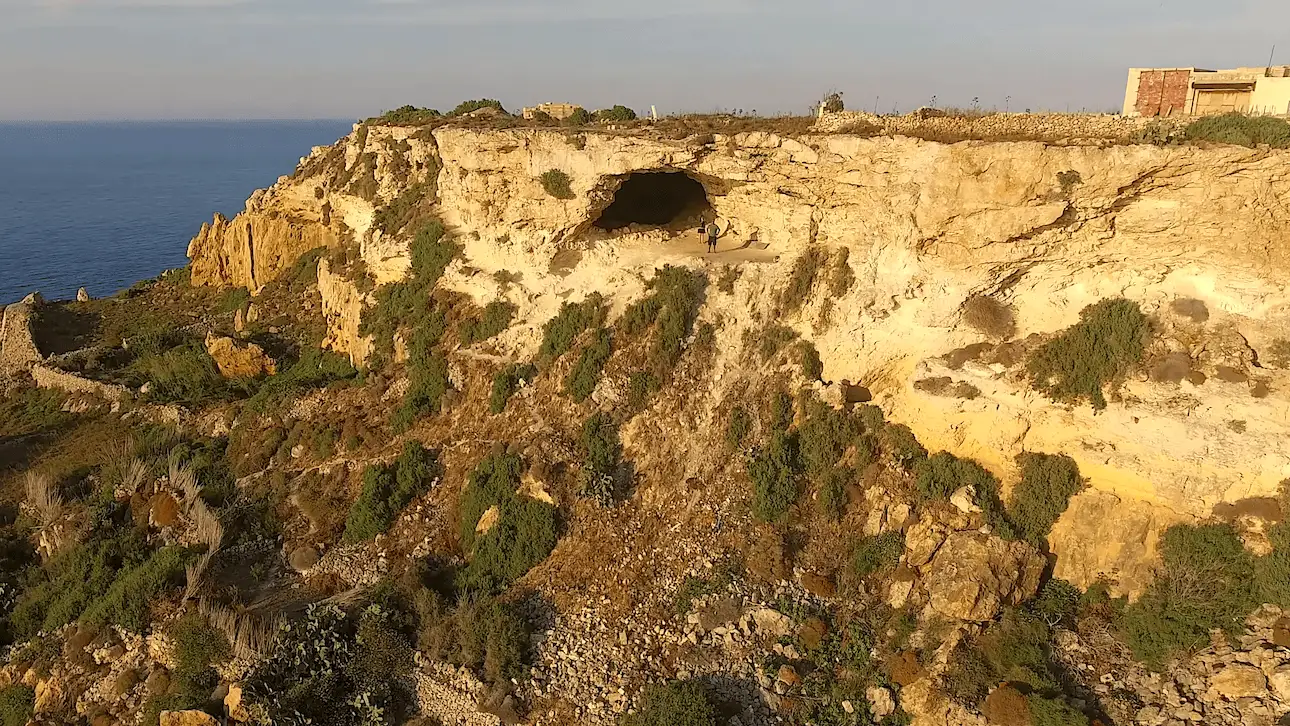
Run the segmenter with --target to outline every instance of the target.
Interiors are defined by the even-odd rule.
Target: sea
[[[0,123],[0,306],[38,290],[46,299],[70,299],[83,285],[93,297],[106,296],[168,269],[186,265],[186,244],[216,212],[232,218],[255,189],[271,185],[282,175],[289,174],[313,146],[332,143],[349,132],[353,121],[302,121],[61,123]]]

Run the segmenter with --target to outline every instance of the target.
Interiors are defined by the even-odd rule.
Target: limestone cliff
[[[1175,521],[1208,515],[1216,504],[1271,494],[1290,473],[1290,456],[1279,444],[1290,431],[1284,414],[1290,375],[1267,364],[1273,341],[1290,338],[1290,154],[1233,147],[1074,146],[973,142],[946,145],[912,139],[820,135],[791,139],[763,133],[670,140],[623,135],[530,130],[413,129],[363,126],[333,147],[315,149],[294,174],[255,196],[235,219],[205,226],[190,247],[194,283],[258,287],[282,273],[306,249],[353,244],[377,284],[399,279],[407,265],[408,236],[373,222],[416,192],[464,246],[464,257],[442,281],[482,303],[502,296],[517,306],[521,324],[497,340],[502,354],[532,354],[541,325],[566,300],[600,290],[621,310],[657,264],[740,268],[731,295],[709,295],[702,319],[721,323],[710,401],[734,391],[743,334],[776,322],[793,328],[818,347],[828,380],[862,382],[894,419],[908,423],[927,446],[977,458],[1007,478],[1020,451],[1064,452],[1074,457],[1096,490],[1076,498],[1053,538],[1060,574],[1084,585],[1102,573],[1119,575],[1126,591],[1141,586],[1159,529]],[[943,356],[989,338],[964,322],[963,303],[972,295],[990,295],[1016,311],[1016,342],[1072,325],[1085,305],[1116,295],[1136,300],[1153,317],[1160,348],[1185,358],[1188,375],[1134,377],[1105,411],[1056,404],[1029,388],[1006,356]],[[608,231],[595,224],[633,172],[680,171],[698,182],[725,232],[719,254],[707,257],[682,218],[670,230],[637,226]],[[781,315],[775,301],[799,256],[813,248],[831,253],[844,246],[856,283],[838,298],[818,286],[801,311]],[[333,269],[319,275],[334,347],[362,359],[369,349],[356,327],[365,297]],[[570,194],[547,192],[540,177],[552,169],[567,174]],[[949,385],[917,385],[940,378]]]

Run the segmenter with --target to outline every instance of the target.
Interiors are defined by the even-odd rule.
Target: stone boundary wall
[[[38,387],[48,389],[58,389],[74,395],[78,394],[92,396],[109,400],[123,400],[132,398],[131,390],[123,386],[98,382],[44,365],[38,364],[31,367],[31,374]]]
[[[1108,114],[1051,114],[993,113],[975,117],[955,116],[951,115],[923,117],[917,114],[898,116],[876,116],[865,112],[843,111],[822,116],[813,129],[816,133],[844,133],[850,129],[863,130],[866,125],[876,126],[881,134],[932,138],[999,140],[1095,141],[1100,140],[1126,142],[1137,131],[1153,125],[1182,126],[1184,121],[1160,119],[1134,118]]]

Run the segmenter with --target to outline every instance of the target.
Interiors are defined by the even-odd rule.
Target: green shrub
[[[1255,576],[1254,583],[1257,599],[1260,603],[1276,604],[1284,609],[1290,608],[1290,523],[1283,521],[1270,527],[1268,531],[1268,536],[1274,551],[1269,555],[1255,559]],[[1283,511],[1286,505],[1282,503]]]
[[[485,108],[493,108],[502,113],[506,113],[505,109],[499,101],[492,99],[476,99],[462,102],[448,113],[448,117],[458,117]]]
[[[489,531],[476,537],[469,563],[459,576],[457,584],[459,589],[470,592],[493,593],[501,592],[546,558],[555,547],[558,540],[558,526],[555,506],[537,500],[513,495],[500,503],[498,520]]]
[[[490,508],[514,496],[520,480],[522,462],[519,457],[502,452],[494,452],[480,462],[468,477],[466,486],[462,493],[459,505],[459,536],[463,549],[468,551],[474,545],[475,531],[481,516]]]
[[[706,686],[698,680],[672,681],[666,685],[650,685],[646,687],[635,713],[622,716],[622,726],[717,726],[719,722],[717,710]]]
[[[957,457],[947,452],[940,452],[930,457],[917,461],[914,470],[918,490],[923,499],[948,499],[958,488],[971,485],[974,493],[973,503],[982,509],[985,520],[998,535],[1006,539],[1014,539],[1017,535],[1007,517],[999,495],[1000,486],[997,478],[975,461]]]
[[[65,393],[54,389],[22,388],[15,392],[9,393],[7,397],[0,397],[0,437],[19,437],[60,428],[74,417],[62,409],[68,398]]]
[[[813,344],[803,340],[799,345],[799,363],[803,374],[808,380],[817,381],[822,379],[823,369],[823,365],[818,352]]]
[[[594,115],[594,121],[602,123],[618,123],[631,121],[637,119],[637,114],[634,110],[622,105],[614,105],[613,107],[596,111]]]
[[[684,343],[692,333],[707,282],[704,274],[681,267],[675,267],[668,265],[658,270],[647,285],[650,295],[628,307],[622,319],[622,328],[628,335],[636,335],[649,329],[657,324],[651,339],[650,360],[652,371],[660,380],[667,380],[672,369],[682,357]]]
[[[801,459],[807,473],[813,476],[821,474],[832,468],[841,458],[860,432],[859,422],[846,414],[816,400],[807,405],[808,414],[799,428],[798,435]]]
[[[566,173],[558,169],[549,169],[539,177],[543,189],[552,197],[561,200],[570,200],[577,197],[571,186],[571,177]]]
[[[650,399],[659,389],[658,379],[651,373],[647,371],[637,371],[630,374],[628,388],[628,405],[633,410],[641,410],[647,405]]]
[[[309,347],[290,365],[264,380],[251,398],[247,400],[245,406],[253,412],[264,412],[283,403],[299,398],[305,391],[325,387],[335,382],[351,380],[359,374],[347,357],[319,348]]]
[[[13,684],[0,688],[0,726],[25,726],[33,714],[35,699],[35,693],[33,689],[21,684]]]
[[[408,441],[393,465],[372,464],[364,472],[362,493],[352,506],[347,519],[343,540],[348,543],[370,540],[387,531],[407,505],[428,490],[440,471],[434,454],[415,441]]]
[[[855,478],[855,471],[848,467],[839,467],[830,470],[823,478],[820,486],[818,503],[821,512],[827,519],[838,521],[844,513],[848,502],[847,491],[847,483]]]
[[[732,451],[737,451],[742,447],[748,435],[752,432],[753,424],[752,417],[744,407],[736,406],[731,410],[728,420],[725,436],[727,447]]]
[[[1021,470],[1021,479],[1014,489],[1008,507],[1008,515],[1019,537],[1042,549],[1052,527],[1067,507],[1070,497],[1085,488],[1076,462],[1068,456],[1036,453],[1023,453],[1017,457]]]
[[[769,416],[769,427],[772,432],[779,431],[787,432],[794,422],[795,413],[793,396],[782,390],[775,393],[771,398]]]
[[[229,290],[222,296],[217,307],[218,313],[231,313],[240,310],[245,310],[251,299],[251,292],[245,287],[237,287]]]
[[[1033,693],[1027,696],[1027,702],[1031,717],[1032,726],[1088,726],[1089,720],[1083,713],[1073,708],[1064,700],[1060,698],[1048,698]]]
[[[786,346],[797,338],[797,333],[792,329],[782,325],[773,325],[768,327],[763,331],[759,344],[759,350],[763,362],[768,362],[773,358]]]
[[[894,568],[904,552],[905,540],[903,532],[893,531],[874,536],[867,536],[858,541],[852,549],[851,558],[851,568],[853,573],[859,577],[865,577]]]
[[[529,382],[535,377],[537,372],[535,367],[529,364],[512,364],[495,375],[490,396],[490,411],[494,414],[501,414],[505,409],[510,398],[517,390],[521,382]]]
[[[347,674],[357,688],[366,693],[380,693],[389,689],[391,683],[409,677],[414,668],[413,648],[408,639],[400,630],[395,616],[378,605],[370,605],[360,613],[355,634],[354,658],[347,664]]]
[[[1049,648],[1052,632],[1046,624],[1022,611],[1010,609],[982,635],[959,645],[950,660],[950,667],[944,678],[945,691],[955,700],[973,707],[984,698],[991,688],[1004,681],[1027,686],[1027,690],[1045,693],[1059,692],[1060,686],[1059,674],[1053,664]]]
[[[489,302],[479,317],[466,320],[461,325],[459,329],[459,337],[463,345],[469,345],[489,339],[499,334],[508,328],[517,310],[516,306],[508,302],[502,301]]]
[[[1252,147],[1265,144],[1280,149],[1290,148],[1290,123],[1283,119],[1260,116],[1249,116],[1238,112],[1200,118],[1187,126],[1185,134],[1188,141],[1208,141]]]
[[[206,403],[227,397],[231,388],[220,373],[214,361],[200,342],[190,340],[161,353],[145,353],[131,363],[130,369],[138,378],[151,383],[151,392],[147,395],[153,401],[169,403],[197,404]]]
[[[1087,398],[1096,410],[1104,409],[1107,404],[1102,388],[1122,376],[1142,359],[1149,330],[1148,321],[1136,303],[1122,298],[1104,300],[1085,308],[1080,315],[1080,322],[1067,329],[1032,353],[1026,367],[1033,387],[1056,401],[1073,403]]]
[[[800,494],[798,475],[800,468],[797,437],[784,431],[776,431],[766,446],[756,452],[748,463],[747,468],[754,486],[753,512],[756,518],[765,522],[776,522],[783,519]]]
[[[135,567],[121,570],[106,592],[94,592],[95,599],[81,615],[81,620],[97,626],[116,625],[136,633],[144,633],[150,622],[148,607],[151,601],[173,588],[183,584],[186,566],[191,557],[188,551],[180,547],[168,546],[155,551],[143,562]]]
[[[394,334],[401,329],[415,326],[439,331],[430,336],[437,342],[443,326],[443,313],[434,308],[430,294],[445,270],[460,251],[460,247],[445,238],[445,231],[440,221],[431,220],[420,227],[411,245],[411,265],[407,279],[400,282],[383,285],[375,291],[375,304],[363,311],[359,329],[361,334],[375,338],[377,357],[388,359],[392,352]]]
[[[283,277],[288,283],[288,289],[292,292],[303,292],[309,287],[317,284],[318,265],[319,259],[327,252],[327,247],[318,247],[304,253],[293,263],[291,268]]]
[[[377,210],[373,218],[372,228],[387,234],[394,234],[399,232],[413,220],[421,204],[430,192],[430,186],[426,184],[413,184],[405,189],[385,206]]]
[[[796,260],[788,282],[780,296],[779,305],[780,314],[790,314],[798,311],[805,305],[812,291],[821,269],[828,261],[828,256],[820,247],[811,246]]]
[[[887,423],[882,425],[880,432],[880,438],[896,462],[907,471],[913,471],[919,463],[927,458],[928,453],[908,427],[902,424],[895,424]]]
[[[569,351],[578,337],[588,329],[599,325],[604,315],[604,299],[597,293],[593,293],[580,303],[564,303],[557,315],[545,324],[539,356],[546,361],[554,361]]]
[[[435,321],[417,328],[409,349],[409,366],[408,386],[401,404],[395,413],[393,420],[394,430],[398,433],[405,431],[422,415],[438,413],[444,396],[450,388],[447,359],[435,347],[443,328],[436,328],[434,324],[441,324],[442,318]]]
[[[584,458],[584,467],[598,474],[616,474],[621,462],[622,448],[617,426],[611,416],[604,412],[597,412],[588,418],[582,426],[580,438],[581,452]]]
[[[224,634],[210,625],[204,618],[196,613],[188,613],[170,627],[170,636],[173,643],[176,666],[172,672],[174,681],[182,694],[204,701],[219,682],[219,677],[213,666],[223,662],[231,656],[231,648]]]
[[[442,114],[438,111],[433,109],[416,107],[412,105],[405,105],[387,112],[370,121],[387,125],[422,125],[433,122],[442,118]]]
[[[565,381],[566,390],[576,402],[581,403],[591,396],[600,380],[604,369],[612,353],[611,335],[608,329],[602,328],[595,332],[592,339],[583,349],[577,362],[572,368]]]
[[[467,667],[481,673],[487,681],[498,683],[522,676],[527,658],[531,626],[515,607],[491,596],[463,602],[451,613],[444,612],[441,604],[438,608],[426,608],[434,599],[423,598],[417,603],[421,616],[421,648],[431,657]]]
[[[1068,581],[1056,578],[1050,578],[1043,583],[1035,596],[1024,605],[1026,612],[1053,627],[1060,625],[1073,629],[1076,615],[1080,609],[1083,593]]]
[[[1121,624],[1125,639],[1137,659],[1154,668],[1161,668],[1170,658],[1208,646],[1210,631],[1219,628],[1233,635],[1240,630],[1244,617],[1258,604],[1254,584],[1255,563],[1230,525],[1215,524],[1198,526],[1176,525],[1165,531],[1160,542],[1161,567],[1156,578],[1139,599],[1125,608]]]

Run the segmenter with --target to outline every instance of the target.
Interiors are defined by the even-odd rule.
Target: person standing
[[[707,237],[708,253],[715,253],[717,250],[717,241],[720,235],[720,230],[715,220],[707,224],[705,230]]]

